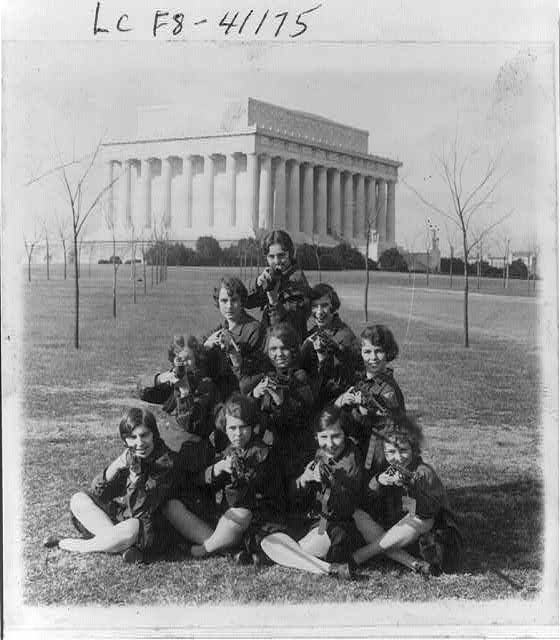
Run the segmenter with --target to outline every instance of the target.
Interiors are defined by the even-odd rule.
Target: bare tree
[[[79,349],[79,311],[80,307],[79,268],[80,256],[79,247],[83,229],[92,213],[96,210],[103,196],[119,178],[118,176],[95,192],[88,205],[84,205],[84,193],[90,174],[99,155],[102,143],[100,139],[93,152],[80,159],[73,159],[68,162],[62,162],[59,151],[59,164],[40,176],[29,181],[28,186],[45,178],[52,175],[58,176],[63,185],[71,221],[73,251],[74,257],[75,308],[74,347]],[[76,175],[72,176],[70,172],[71,167],[77,169]]]
[[[482,240],[487,235],[504,220],[511,215],[512,211],[492,221],[481,222],[479,213],[495,204],[494,197],[506,174],[498,174],[499,157],[490,158],[480,172],[476,171],[477,177],[471,177],[468,187],[465,172],[478,167],[480,163],[477,159],[479,149],[472,149],[465,153],[461,152],[456,134],[454,140],[443,148],[441,154],[435,156],[436,173],[443,183],[448,199],[447,204],[441,205],[431,199],[426,198],[418,189],[403,180],[405,185],[410,188],[424,205],[452,223],[461,233],[464,257],[464,302],[463,309],[464,347],[469,348],[468,294],[469,290],[468,261],[472,251]]]
[[[64,280],[68,279],[67,278],[67,248],[66,244],[68,232],[68,226],[66,220],[62,221],[57,215],[57,229],[58,233],[61,243],[63,251],[64,267]]]
[[[364,236],[365,236],[365,275],[364,300],[364,313],[365,321],[368,322],[368,310],[369,288],[370,280],[369,257],[370,244],[373,241],[377,234],[377,223],[382,206],[381,201],[375,196],[375,205],[372,207],[368,206],[366,209]],[[379,243],[379,236],[376,237]],[[370,201],[367,205],[371,205]]]
[[[503,288],[508,288],[509,284],[509,275],[510,253],[510,232],[507,230],[503,230],[502,232],[493,234],[496,248],[500,257],[502,257],[503,265],[503,270],[502,274],[503,282]]]
[[[311,239],[311,243],[313,248],[314,254],[319,276],[319,282],[322,282],[321,262],[319,249],[318,238],[316,234],[312,232]]]
[[[104,217],[108,228],[111,232],[112,248],[112,255],[110,260],[112,264],[113,268],[112,304],[112,315],[116,320],[117,314],[117,274],[120,264],[120,260],[117,260],[116,233],[114,217],[109,209],[106,209]]]
[[[28,268],[28,281],[31,282],[31,264],[33,252],[35,248],[38,244],[40,240],[40,236],[35,228],[30,234],[29,238],[24,234],[24,244],[27,256]]]
[[[91,279],[91,268],[92,256],[94,251],[96,247],[96,245],[94,241],[90,241],[88,244],[88,278]]]
[[[131,277],[133,285],[133,303],[136,304],[137,302],[136,271],[136,243],[134,223],[133,225],[132,221],[130,225],[131,231]]]
[[[47,280],[50,280],[50,261],[51,257],[50,253],[49,230],[47,225],[45,221],[43,221],[42,226],[42,230],[45,240],[45,252],[46,268]]]

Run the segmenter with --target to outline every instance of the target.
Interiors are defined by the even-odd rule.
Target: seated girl
[[[331,562],[347,562],[353,550],[358,546],[360,538],[352,518],[353,514],[359,503],[363,469],[360,452],[347,436],[348,418],[345,412],[333,405],[329,405],[322,410],[316,421],[314,427],[318,448],[314,458],[306,467],[303,473],[293,481],[290,488],[293,495],[309,507],[306,523],[307,533],[299,542],[300,547],[308,553]]]
[[[384,463],[382,446],[370,429],[381,423],[385,416],[406,411],[403,395],[393,376],[392,369],[387,366],[398,354],[398,346],[390,329],[383,325],[376,324],[365,328],[361,334],[361,355],[365,371],[356,373],[352,386],[339,396],[335,402],[338,406],[345,407],[352,412],[353,423],[352,436],[357,442],[362,452],[366,470],[375,469],[379,470],[379,465]]]
[[[204,346],[211,351],[210,357],[215,357],[218,362],[218,377],[215,381],[223,399],[229,397],[230,393],[239,389],[239,378],[255,375],[259,367],[264,340],[264,329],[260,322],[246,312],[245,307],[248,295],[247,289],[241,280],[236,277],[223,277],[220,282],[218,287],[214,289],[214,299],[223,318],[221,325],[215,329],[205,341]]]
[[[173,480],[173,455],[160,437],[154,415],[145,409],[130,408],[119,423],[119,434],[127,448],[95,478],[89,491],[73,494],[70,503],[73,523],[84,538],[58,538],[51,535],[45,542],[45,546],[52,547],[57,546],[62,549],[82,553],[98,552],[123,553],[124,560],[128,562],[141,561],[143,551],[161,551],[167,546],[166,523],[160,509],[167,499]]]
[[[165,509],[165,515],[179,532],[188,540],[196,543],[191,550],[193,557],[200,557],[238,546],[249,531],[258,537],[261,529],[268,533],[282,527],[273,525],[283,519],[285,502],[283,486],[274,452],[254,434],[258,419],[257,405],[253,400],[236,392],[225,402],[222,415],[229,444],[199,476],[199,483],[211,487],[215,493],[220,515],[215,528],[191,512],[182,500],[170,500]],[[246,549],[237,557],[240,562],[253,560]],[[256,552],[256,541],[251,547]]]
[[[257,278],[250,289],[246,307],[250,309],[258,307],[263,311],[262,320],[263,325],[268,328],[282,322],[287,322],[294,328],[301,342],[307,336],[307,322],[310,312],[310,288],[303,271],[297,269],[295,261],[295,250],[291,237],[285,231],[276,230],[269,233],[263,240],[263,249],[268,265]]]
[[[178,424],[185,433],[201,437],[207,437],[213,429],[213,420],[212,411],[218,400],[218,391],[214,383],[207,374],[207,354],[204,348],[193,335],[184,340],[180,336],[174,339],[178,346],[172,369],[152,375],[144,376],[139,379],[138,388],[140,398],[148,402],[163,404],[164,411],[175,415]],[[185,345],[182,349],[181,342]]]
[[[306,339],[303,343],[301,352],[302,358],[302,366],[312,377],[318,409],[333,401],[351,385],[356,373],[364,369],[360,351],[360,343],[353,332],[339,317],[340,300],[333,287],[325,283],[320,283],[311,289],[311,316],[313,324]]]
[[[299,351],[299,340],[295,331],[288,323],[281,323],[269,329],[266,345],[268,359],[255,387],[241,390],[248,393],[258,400],[261,413],[261,424],[263,441],[272,446],[277,453],[284,473],[287,480],[300,474],[315,449],[312,429],[310,427],[313,397],[306,373],[298,367]]]
[[[357,566],[377,555],[382,554],[418,572],[426,574],[440,574],[445,560],[445,552],[425,554],[425,559],[416,559],[405,549],[417,541],[421,543],[434,528],[444,533],[438,540],[446,540],[449,545],[447,551],[451,559],[460,553],[461,537],[449,507],[446,491],[434,469],[423,461],[420,454],[422,435],[420,427],[410,418],[403,414],[388,420],[382,432],[383,450],[387,465],[384,471],[370,478],[365,489],[363,508],[355,510],[354,521],[367,544],[352,554],[352,560]]]

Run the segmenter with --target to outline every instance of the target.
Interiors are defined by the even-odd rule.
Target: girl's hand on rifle
[[[278,406],[282,406],[284,399],[284,392],[282,388],[277,388],[267,385],[267,390],[275,404]]]
[[[212,334],[208,337],[204,344],[204,347],[208,348],[212,348],[215,346],[220,346],[221,344],[221,336],[222,330],[220,329]]]
[[[298,479],[300,486],[305,487],[308,483],[313,482],[319,483],[321,482],[319,466],[315,461],[311,461],[306,467],[302,475]]]
[[[335,405],[339,407],[350,406],[357,404],[357,399],[356,394],[353,388],[351,388],[339,396],[335,402]]]
[[[221,460],[214,464],[214,475],[217,476],[221,475],[222,473],[226,473],[231,474],[232,470],[232,460],[229,456],[222,460]]]
[[[405,482],[400,473],[396,469],[389,467],[388,469],[379,475],[377,479],[380,484],[386,486],[404,486]]]
[[[170,371],[163,372],[157,375],[157,383],[162,384],[168,383],[172,385],[176,384],[179,380],[179,379],[172,370]]]
[[[268,377],[264,377],[254,388],[252,394],[255,399],[259,399],[259,398],[263,397],[267,389],[268,381]]]

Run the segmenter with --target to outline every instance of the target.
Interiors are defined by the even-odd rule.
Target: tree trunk
[[[143,280],[144,294],[146,297],[147,293],[146,272],[146,261],[145,246],[143,241],[142,244],[142,251],[143,273]]]
[[[78,236],[76,231],[74,229],[74,254],[75,258],[74,262],[75,280],[75,321],[74,344],[75,348],[79,350],[79,275],[78,252]]]
[[[118,265],[115,260],[116,250],[116,244],[114,236],[113,239],[113,303],[112,308],[113,318],[117,318],[117,275]]]
[[[136,274],[136,263],[135,252],[136,250],[135,245],[133,242],[132,257],[132,267],[133,289],[133,303],[136,304],[137,302],[137,297]]]
[[[161,251],[160,250],[159,243],[156,249],[156,265],[155,276],[156,274],[155,284],[157,285],[159,284],[160,268]]]
[[[429,287],[429,281],[430,263],[430,255],[429,251],[427,251],[426,256],[426,286]]]
[[[113,299],[112,310],[113,318],[117,318],[117,273],[118,265],[113,264]]]
[[[31,260],[32,256],[31,252],[28,256],[28,282],[31,282]]]
[[[50,280],[50,256],[48,236],[46,239],[46,258],[47,264],[46,262],[47,270],[47,280]]]
[[[481,269],[480,258],[478,258],[477,263],[477,289],[480,289],[480,285]]]
[[[469,333],[468,310],[468,295],[469,291],[468,268],[468,260],[467,241],[466,232],[464,232],[463,242],[464,250],[464,321],[464,347],[469,349]]]
[[[68,279],[67,278],[67,257],[65,241],[63,241],[63,245],[64,261],[64,280]]]

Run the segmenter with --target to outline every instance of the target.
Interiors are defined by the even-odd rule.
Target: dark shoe
[[[142,563],[144,559],[143,554],[138,548],[133,546],[125,550],[122,554],[122,558],[125,563],[130,564],[138,564]]]
[[[431,565],[427,562],[420,560],[416,560],[413,564],[412,568],[413,572],[425,578],[429,578],[432,574],[431,573]]]
[[[331,563],[329,574],[339,578],[352,580],[356,578],[357,572],[357,566],[354,560],[350,559],[347,563]]]
[[[241,550],[234,555],[234,562],[238,565],[248,565],[252,564],[253,560],[252,556],[249,552],[245,550]]]
[[[61,539],[61,537],[56,535],[50,535],[46,536],[43,540],[43,543],[42,543],[44,547],[49,549],[52,548],[58,548],[59,543]]]

